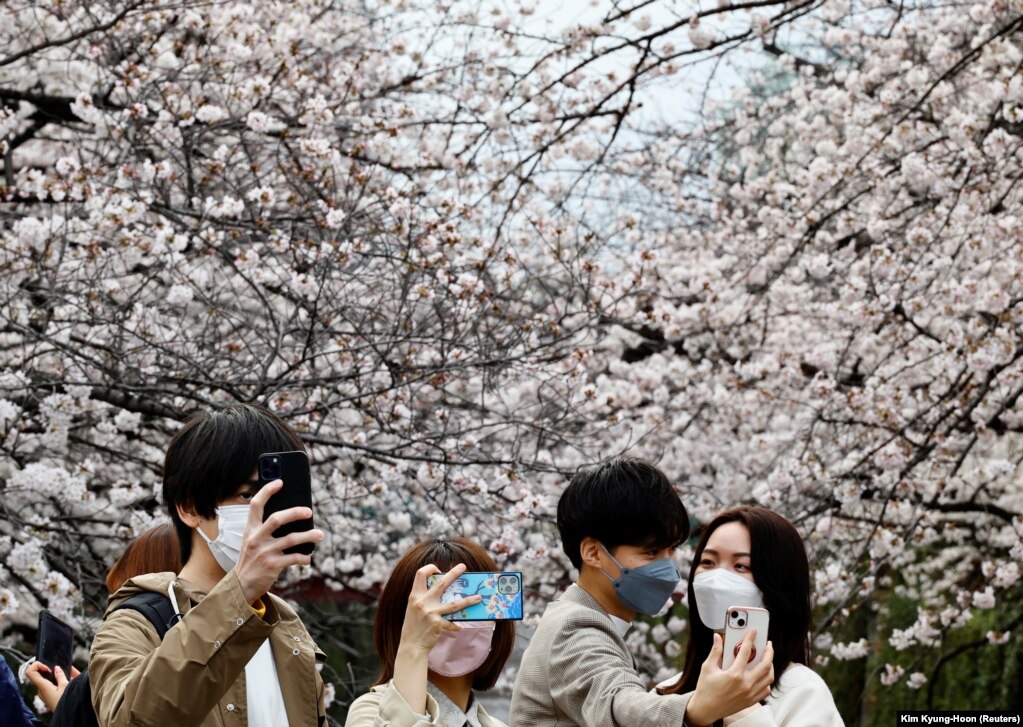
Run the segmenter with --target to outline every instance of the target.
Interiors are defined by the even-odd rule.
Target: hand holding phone
[[[755,640],[750,651],[747,669],[751,669],[762,661],[767,644],[769,628],[769,612],[765,609],[760,608],[732,606],[726,610],[725,629],[722,660],[722,669],[727,669],[732,665],[746,635],[752,629],[756,630]]]
[[[288,451],[290,452],[266,453],[259,456],[257,467],[260,487],[272,481],[279,479],[283,481],[283,488],[269,499],[264,507],[263,518],[264,523],[272,514],[294,507],[307,507],[312,509],[311,479],[309,462],[306,453],[302,451]],[[303,532],[313,529],[313,520],[311,518],[287,523],[273,532],[273,537],[278,538],[292,533]],[[288,554],[298,553],[310,555],[315,547],[315,543],[305,543],[283,550]]]
[[[42,610],[39,615],[36,660],[47,667],[50,671],[42,673],[52,683],[56,684],[54,669],[59,666],[66,675],[70,675],[73,650],[73,630],[69,625],[54,616],[48,610]]]
[[[311,518],[312,510],[306,507],[294,507],[276,514],[269,520],[264,520],[264,510],[269,500],[280,492],[284,485],[282,480],[278,479],[268,483],[257,491],[251,498],[238,559],[233,569],[246,600],[250,604],[265,595],[284,569],[294,565],[310,565],[311,556],[300,552],[285,552],[292,546],[311,544],[323,539],[324,533],[318,529],[305,530],[278,537],[273,533],[285,525]]]
[[[52,670],[37,660],[34,660],[24,666],[24,676],[36,689],[39,697],[49,713],[54,713],[60,700],[70,681],[80,676],[79,670],[72,666],[70,674],[65,674],[60,666],[57,670]]]
[[[715,631],[711,649],[701,666],[695,692],[690,699],[686,710],[687,722],[693,724],[711,724],[742,711],[764,700],[770,694],[774,676],[772,645],[768,641],[765,649],[757,650],[762,654],[761,662],[751,668],[748,663],[757,635],[747,629],[736,654],[734,648],[728,651],[730,667],[724,668],[726,654],[723,636]],[[726,613],[733,611],[737,607],[731,607]]]
[[[448,603],[475,595],[481,596],[481,602],[445,616],[448,620],[461,621],[516,620],[523,619],[522,582],[521,572],[465,572],[455,579],[441,597],[441,603]],[[433,574],[427,581],[430,588],[442,576]]]

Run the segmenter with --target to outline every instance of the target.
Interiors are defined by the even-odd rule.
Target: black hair
[[[250,479],[257,466],[259,454],[271,452],[304,450],[305,446],[296,432],[278,416],[260,405],[236,404],[210,412],[200,412],[191,416],[171,439],[165,457],[163,473],[163,498],[178,535],[181,551],[181,562],[186,564],[191,554],[192,531],[180,518],[177,511],[179,505],[192,508],[200,517],[213,518],[217,505],[233,496],[241,485]]]
[[[688,539],[690,528],[689,517],[679,495],[663,472],[655,466],[639,458],[616,458],[591,469],[583,470],[574,476],[559,500],[557,511],[557,524],[561,537],[563,550],[576,568],[581,570],[582,562],[580,548],[583,538],[593,537],[610,550],[622,545],[650,547],[658,549],[678,547]]]
[[[682,693],[695,690],[701,666],[709,654],[713,643],[713,632],[705,626],[699,613],[693,582],[704,550],[713,532],[725,523],[738,522],[746,526],[750,535],[750,565],[754,582],[763,594],[765,607],[770,612],[769,637],[774,649],[774,687],[778,683],[785,669],[792,663],[809,665],[811,657],[809,635],[812,626],[811,587],[808,559],[802,539],[795,527],[784,517],[766,508],[755,506],[743,506],[726,511],[716,516],[705,528],[695,551],[688,582],[689,626],[690,630],[681,678],[673,685],[658,689],[659,693]]]

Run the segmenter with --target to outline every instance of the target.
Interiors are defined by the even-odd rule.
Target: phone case
[[[466,572],[454,581],[442,595],[441,603],[449,603],[457,599],[479,594],[484,598],[481,602],[444,617],[450,620],[462,621],[519,620],[523,619],[522,580],[520,572]],[[438,574],[429,577],[427,583],[431,588],[442,576]]]
[[[304,451],[292,451],[288,452],[268,453],[259,455],[258,470],[260,487],[278,478],[284,482],[282,489],[265,504],[263,518],[264,522],[274,513],[294,507],[302,506],[312,508],[311,479],[308,457]],[[307,531],[313,528],[312,518],[286,524],[273,532],[274,537],[281,537],[291,533]],[[312,543],[307,543],[285,549],[284,553],[296,553],[311,554],[316,546]]]
[[[757,632],[747,669],[752,668],[761,661],[767,644],[769,627],[769,612],[765,609],[741,606],[728,607],[726,614],[726,622],[723,649],[722,668],[726,669],[734,663],[735,657],[749,629],[755,628]]]
[[[44,610],[39,613],[38,628],[38,635],[36,659],[51,669],[59,665],[66,675],[70,679],[73,650],[73,630],[70,626],[54,616],[49,612]],[[55,679],[51,673],[48,677],[55,684]]]

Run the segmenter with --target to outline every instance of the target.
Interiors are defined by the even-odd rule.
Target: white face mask
[[[727,568],[720,567],[698,573],[693,579],[692,583],[700,619],[707,628],[716,631],[724,630],[727,609],[734,606],[760,608],[765,608],[762,593],[752,581],[741,576]]]
[[[226,571],[230,571],[236,564],[238,560],[250,509],[250,505],[229,505],[216,508],[218,531],[217,539],[212,540],[199,528],[195,529],[206,543],[218,564]]]

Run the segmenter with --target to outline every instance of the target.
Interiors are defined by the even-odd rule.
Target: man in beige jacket
[[[710,659],[706,660],[695,693],[662,695],[649,691],[649,682],[636,670],[625,636],[637,614],[655,615],[664,608],[682,578],[673,559],[675,549],[689,538],[689,519],[683,504],[667,477],[650,462],[622,457],[576,475],[558,501],[557,522],[564,551],[579,572],[579,578],[559,599],[549,604],[523,656],[514,687],[510,713],[510,727],[666,727],[703,727],[752,704],[767,695],[774,673],[767,658],[765,666],[745,672],[745,659],[726,671]]]
[[[261,407],[241,405],[195,416],[183,425],[168,447],[164,470],[164,499],[181,540],[183,568],[180,573],[151,574],[131,579],[112,596],[106,620],[93,641],[89,669],[94,708],[101,727],[167,726],[194,727],[318,727],[326,723],[323,701],[324,686],[315,665],[322,656],[292,608],[268,591],[285,567],[310,563],[310,555],[283,552],[293,546],[322,540],[323,532],[313,529],[276,538],[272,535],[281,525],[311,518],[310,508],[293,508],[273,514],[263,523],[263,505],[282,486],[278,480],[259,489],[255,471],[259,453],[305,449],[299,437],[282,420]],[[162,641],[148,619],[136,610],[116,608],[132,595],[148,591],[167,595],[177,615]]]

